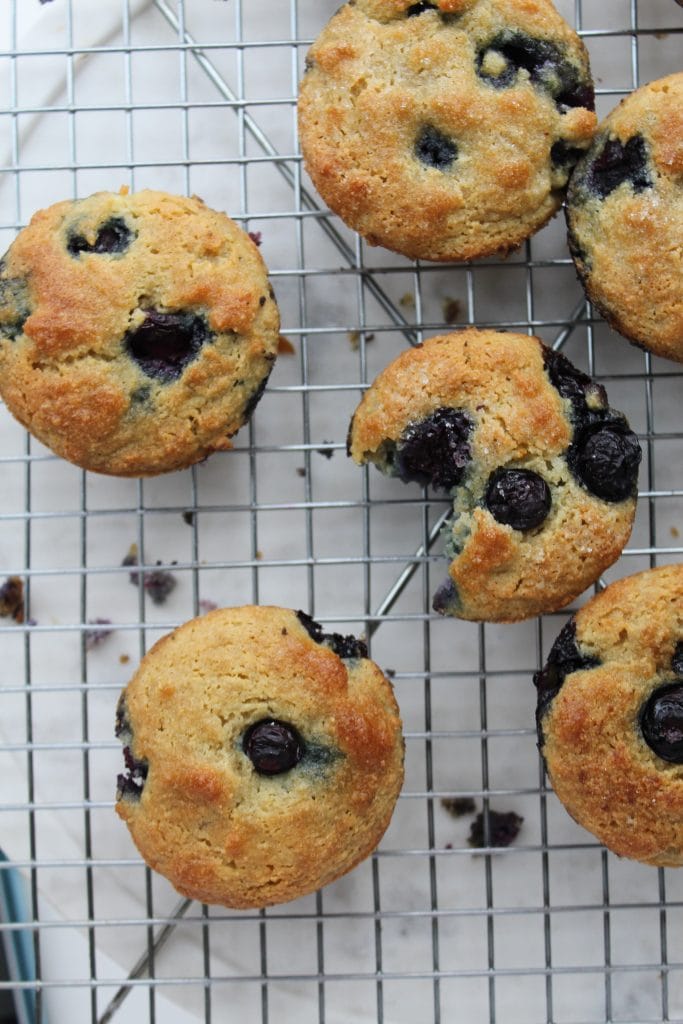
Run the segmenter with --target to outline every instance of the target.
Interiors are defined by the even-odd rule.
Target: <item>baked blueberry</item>
[[[649,747],[662,759],[672,763],[683,764],[683,683],[671,683],[654,691],[644,706],[640,718],[640,724],[643,736]]]
[[[551,647],[545,666],[534,674],[533,681],[537,691],[537,706],[536,719],[540,744],[542,740],[542,720],[554,698],[560,690],[567,675],[577,671],[594,668],[600,664],[599,658],[582,653],[579,649],[576,638],[576,621],[572,618],[565,624]]]
[[[652,186],[652,180],[649,169],[649,159],[646,143],[641,135],[634,135],[624,144],[618,138],[606,139],[601,151],[588,163],[585,173],[586,187],[600,198],[604,199],[624,183],[628,183],[636,193]]]
[[[442,171],[448,170],[458,157],[458,148],[454,141],[432,125],[427,125],[422,128],[415,142],[415,153],[418,159],[424,164]]]
[[[149,770],[148,762],[144,759],[136,759],[132,751],[133,733],[125,700],[122,695],[117,704],[115,726],[115,735],[123,744],[123,753],[125,768],[123,773],[117,775],[117,799],[139,800],[145,785]]]
[[[518,74],[522,69],[528,73],[531,81],[541,87],[553,97],[559,109],[566,109],[574,107],[583,107],[594,110],[594,93],[589,78],[581,81],[576,67],[565,58],[561,50],[547,39],[534,38],[522,33],[506,32],[496,37],[480,50],[477,56],[477,72],[483,79],[496,88],[505,88],[514,85],[518,79]]]
[[[255,769],[259,774],[270,775],[282,774],[293,768],[302,758],[304,751],[303,741],[294,727],[286,722],[265,719],[255,723],[247,730],[243,743],[243,751],[250,759]]]
[[[512,469],[500,468],[490,475],[484,498],[484,504],[498,522],[508,525],[517,530],[524,531],[539,527],[547,517],[551,506],[551,493],[547,482],[538,474],[529,470],[516,468]]]
[[[299,621],[306,630],[311,638],[317,643],[326,646],[341,658],[347,659],[360,658],[367,658],[368,654],[367,645],[361,640],[356,638],[352,635],[343,635],[335,632],[325,633],[322,626],[301,610],[297,610],[296,614]]]
[[[414,482],[440,489],[449,489],[461,482],[471,457],[468,439],[473,428],[473,421],[470,415],[462,409],[440,407],[423,419],[407,426],[396,444],[393,460],[394,472],[405,482]]]
[[[596,496],[610,502],[619,502],[631,497],[637,489],[638,473],[642,452],[637,437],[624,420],[595,421],[579,429],[567,455],[567,461],[576,478]]]
[[[673,671],[676,675],[683,676],[683,639],[677,643],[672,660],[671,666]]]
[[[147,654],[122,695],[117,730],[123,743],[146,756],[149,772],[127,760],[129,773],[120,784],[116,806],[144,860],[188,898],[235,908],[260,908],[309,894],[346,873],[377,847],[391,817],[403,780],[403,741],[399,711],[389,682],[375,663],[362,656],[342,660],[329,646],[319,644],[293,610],[269,606],[212,609],[163,637]],[[135,800],[135,791],[144,783],[144,798]]]
[[[146,375],[165,383],[177,379],[182,373],[186,365],[196,357],[202,346],[211,336],[203,316],[187,313],[162,313],[155,310],[148,310],[141,324],[127,333],[125,340],[126,348],[132,358]]]
[[[429,10],[437,9],[437,5],[426,0],[419,0],[419,2],[413,4],[408,7],[406,11],[406,17],[412,17],[417,16]]]
[[[124,220],[119,217],[112,217],[98,228],[94,241],[90,242],[84,235],[74,233],[69,235],[67,246],[69,253],[76,257],[85,252],[116,255],[125,252],[128,248],[134,236],[132,232]]]
[[[617,854],[657,866],[681,866],[683,857],[683,680],[671,678],[671,659],[680,641],[683,614],[683,563],[655,568],[611,583],[579,609],[554,646],[545,669],[534,678],[538,693],[539,746],[554,792],[574,819]],[[586,665],[585,653],[595,661]]]
[[[545,367],[551,381],[563,397],[570,399],[579,418],[583,418],[587,412],[588,398],[592,407],[607,407],[607,396],[605,388],[597,383],[588,375],[578,369],[561,353],[543,345],[542,350]]]
[[[0,263],[0,336],[12,340],[16,339],[22,332],[26,321],[30,313],[30,302],[27,282],[24,277],[10,276],[4,258]]]

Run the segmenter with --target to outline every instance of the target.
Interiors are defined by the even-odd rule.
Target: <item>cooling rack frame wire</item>
[[[24,581],[27,619],[23,625],[0,619],[0,639],[24,672],[0,682],[0,719],[21,701],[24,733],[1,740],[2,766],[21,764],[20,799],[0,796],[0,820],[23,821],[24,843],[0,864],[1,893],[27,880],[27,913],[5,909],[0,936],[25,966],[0,987],[16,992],[21,1020],[54,1023],[55,998],[80,992],[80,1020],[223,1021],[245,1006],[251,1019],[332,1022],[504,1022],[683,1021],[683,949],[674,927],[683,912],[683,889],[672,871],[623,867],[584,832],[566,827],[535,755],[533,722],[501,712],[502,686],[522,695],[567,612],[529,625],[526,662],[505,661],[511,630],[468,623],[460,634],[473,660],[444,660],[444,625],[430,610],[446,504],[424,491],[395,489],[356,469],[356,490],[344,495],[333,488],[332,471],[342,473],[345,423],[330,442],[321,433],[320,401],[351,407],[389,353],[443,329],[437,298],[448,268],[405,261],[369,248],[331,216],[306,180],[296,146],[296,92],[306,49],[332,9],[312,19],[313,0],[282,0],[287,32],[272,38],[254,38],[252,6],[241,0],[210,0],[225,36],[206,33],[208,0],[112,0],[100,25],[93,22],[91,0],[56,0],[41,11],[61,45],[19,44],[20,0],[11,0],[5,22],[10,48],[1,56],[10,100],[3,119],[10,156],[1,178],[0,227],[8,241],[32,212],[24,195],[43,171],[63,175],[74,198],[99,175],[138,187],[156,171],[190,194],[197,173],[223,165],[233,173],[230,214],[248,229],[287,230],[287,258],[271,268],[275,291],[286,296],[283,332],[298,348],[284,379],[275,372],[254,419],[227,458],[246,479],[234,497],[207,498],[206,470],[196,466],[167,486],[137,480],[105,505],[91,476],[66,466],[4,418],[0,462],[11,485],[21,482],[23,505],[0,505],[0,521],[8,534],[1,572]],[[118,756],[118,742],[100,734],[96,711],[103,699],[114,706],[126,669],[97,668],[87,647],[94,599],[106,581],[127,586],[129,568],[102,556],[92,539],[123,524],[130,528],[143,568],[171,571],[184,581],[184,604],[155,610],[138,586],[133,612],[116,621],[116,634],[132,653],[131,669],[152,640],[202,609],[207,579],[235,580],[253,603],[269,603],[279,575],[290,574],[307,610],[322,622],[367,635],[373,655],[389,666],[397,628],[420,648],[421,657],[391,671],[404,711],[411,772],[399,804],[399,824],[359,873],[348,907],[333,887],[292,906],[243,914],[172,898],[132,853],[102,851],[102,822],[117,830],[112,801],[100,789],[101,761]],[[579,293],[550,314],[543,287],[553,273],[573,274],[566,247],[533,240],[516,257],[457,268],[461,325],[493,326],[540,334],[557,349],[579,348],[585,367],[611,387],[637,397],[644,460],[639,503],[641,522],[619,565],[621,574],[683,557],[681,544],[662,542],[663,509],[683,510],[683,488],[660,470],[682,435],[667,418],[679,370],[642,352],[604,362],[606,328]],[[670,16],[663,26],[648,23],[636,0],[607,0],[616,24],[597,24],[593,4],[579,0],[562,10],[590,46],[617,49],[629,80],[598,85],[598,100],[609,105],[641,83],[641,48],[660,36],[683,37],[682,13],[672,1],[654,0]],[[216,108],[229,120],[236,151],[227,157],[197,156],[194,118]],[[78,78],[89,59],[121,62],[122,96],[84,103]],[[516,843],[503,850],[490,846],[488,810],[504,801],[523,802],[527,821]],[[140,909],[120,914],[100,912],[106,871],[140,875]],[[443,815],[442,797],[472,797],[482,805],[485,846],[474,856],[462,826]],[[137,117],[176,115],[174,156],[141,155]],[[84,113],[121,123],[115,158],[83,157]],[[177,94],[140,101],[140,61],[173,60]],[[38,165],[29,146],[45,117],[60,117],[67,143],[64,156]],[[48,848],[44,821],[53,815],[79,815],[79,856]],[[67,881],[80,871],[84,886],[77,910],[59,917],[49,905],[44,879]],[[223,523],[244,525],[245,554],[205,556],[207,541]],[[183,512],[186,557],[157,559],[157,530]],[[56,678],[44,669],[43,644],[75,645],[77,674]],[[45,711],[59,694],[78,711],[72,733],[45,734]],[[254,205],[253,173],[266,170],[290,198],[287,207]],[[601,947],[595,960],[567,955],[564,924],[576,920]],[[68,790],[46,799],[44,774],[59,756],[78,766]],[[262,428],[276,401],[287,411],[299,402],[300,431],[279,436]],[[277,92],[262,94],[254,84],[253,58],[283,59]],[[272,465],[292,466],[299,461],[296,497],[272,494],[266,475]],[[226,937],[253,945],[253,967],[225,970],[221,947]],[[42,530],[63,531],[78,556],[53,565],[41,542]],[[353,516],[355,548],[331,553],[325,524]],[[498,749],[534,752],[530,775],[501,776]],[[292,548],[269,554],[272,516],[296,516]],[[136,939],[124,963],[102,956],[103,936],[129,928]],[[305,938],[309,960],[282,969],[283,925]],[[501,300],[501,315],[485,283],[491,275],[524,282],[519,302]],[[47,56],[55,74],[25,100],[22,68]],[[71,580],[75,599],[51,619],[38,592]],[[74,931],[84,944],[77,971],[56,963],[54,945]],[[331,602],[329,577],[353,571],[355,601],[340,611]],[[342,379],[319,375],[322,346],[344,346]],[[527,861],[533,893],[515,897],[503,872]],[[455,725],[443,710],[446,685],[455,700],[467,697],[474,715]],[[445,745],[460,763],[477,761],[479,779],[444,775]],[[321,317],[326,288],[343,291],[345,318]],[[364,929],[360,952],[336,946],[337,927]],[[622,920],[649,930],[649,945],[624,947]],[[452,901],[449,876],[459,873],[473,882],[474,896]],[[191,937],[187,961],[169,975],[168,958]],[[528,939],[536,947],[528,963],[509,954]],[[582,898],[575,901],[558,880],[565,867]],[[478,959],[457,945],[475,928]],[[347,1017],[341,986],[360,993]],[[399,895],[420,874],[419,901]],[[582,887],[578,872],[589,864],[594,889]],[[278,144],[277,109],[291,148]],[[152,36],[137,34],[138,18],[153,26]],[[514,983],[524,991],[516,1008],[509,994]],[[59,496],[46,502],[46,479]],[[201,968],[191,973],[190,950]]]

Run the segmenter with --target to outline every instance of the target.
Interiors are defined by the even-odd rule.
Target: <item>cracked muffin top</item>
[[[453,512],[444,529],[446,553],[450,559],[448,580],[435,594],[434,608],[441,613],[472,620],[514,621],[562,608],[586,588],[618,557],[630,535],[635,512],[641,447],[623,415],[609,406],[605,389],[535,337],[491,330],[471,329],[430,339],[420,346],[405,351],[378,375],[365,394],[351,421],[347,451],[359,465],[370,461],[386,474],[451,492]]]
[[[15,417],[54,452],[84,468],[119,476],[145,476],[185,467],[231,445],[229,439],[246,422],[261,395],[276,356],[280,318],[262,258],[252,240],[224,214],[210,209],[200,200],[148,190],[134,194],[101,192],[81,200],[60,202],[35,214],[0,262],[0,394]]]
[[[559,210],[571,168],[590,143],[596,123],[593,88],[585,46],[548,0],[438,0],[415,3],[405,0],[351,0],[335,14],[309,51],[299,97],[299,132],[306,168],[323,199],[342,219],[370,242],[409,256],[435,260],[463,260],[513,250]]]
[[[290,900],[330,883],[372,853],[387,827],[403,781],[403,739],[398,709],[391,685],[367,653],[366,645],[353,637],[326,632],[305,613],[282,608],[246,606],[216,610],[175,630],[152,648],[120,698],[115,731],[124,745],[125,770],[117,780],[117,808],[144,859],[186,896],[231,907],[261,907]]]
[[[683,71],[645,85],[628,96],[601,123],[592,147],[576,167],[568,192],[566,209],[570,247],[578,272],[590,298],[613,327],[631,341],[663,357],[683,362]]]
[[[550,651],[545,667],[533,677],[538,693],[537,721],[540,747],[556,794],[574,819],[618,854],[657,866],[683,865],[683,564],[662,566],[616,581],[587,603],[563,628]]]

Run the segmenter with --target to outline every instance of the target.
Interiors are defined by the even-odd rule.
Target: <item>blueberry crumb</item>
[[[195,510],[184,510],[182,514],[182,518],[185,523],[190,526],[193,526],[195,522]]]
[[[471,826],[468,841],[469,846],[476,849],[497,847],[501,848],[508,847],[516,838],[525,819],[514,812],[499,812],[490,810],[478,814]],[[486,843],[485,822],[485,817],[488,818],[488,843]]]
[[[21,578],[17,576],[11,576],[6,578],[4,582],[0,587],[0,616],[12,618],[16,623],[23,623],[25,618],[24,586]]]
[[[143,571],[143,588],[155,604],[160,605],[164,603],[177,584],[175,577],[169,571],[158,568]],[[133,543],[122,562],[122,566],[139,566],[139,559],[137,545]],[[132,570],[129,575],[130,582],[135,586],[139,586],[140,572],[136,570]],[[156,565],[161,566],[163,562],[157,561]]]
[[[256,246],[261,246],[262,242],[262,232],[258,231],[249,231],[248,234],[249,237]]]
[[[91,651],[102,644],[115,630],[111,628],[112,622],[109,618],[97,618],[88,620],[88,625],[96,628],[85,630],[84,634],[85,650]]]
[[[472,814],[476,812],[476,805],[475,800],[471,797],[447,797],[441,799],[441,804],[446,811],[456,818]]]
[[[324,447],[321,447],[315,450],[323,456],[328,460],[332,458],[334,454],[334,447],[331,447],[332,442],[329,442],[325,439],[323,439],[323,443]]]

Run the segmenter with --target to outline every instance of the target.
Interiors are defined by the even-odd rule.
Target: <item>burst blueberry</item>
[[[253,724],[246,732],[243,742],[243,749],[258,773],[269,776],[288,772],[300,761],[304,751],[303,741],[296,730],[292,725],[278,720],[264,719]]]
[[[404,431],[396,446],[394,457],[394,470],[404,482],[415,482],[447,490],[461,482],[471,459],[470,445],[468,440],[473,427],[472,419],[464,410],[441,407],[424,419],[409,425]]]
[[[667,762],[683,764],[683,683],[677,682],[660,687],[650,696],[641,713],[640,724],[643,737],[654,753]]]
[[[128,353],[146,375],[167,384],[180,377],[184,369],[198,354],[204,343],[209,339],[210,333],[205,320],[200,316],[188,313],[163,313],[149,309],[142,324],[127,333],[125,343]]]
[[[478,51],[476,63],[477,72],[486,82],[496,88],[507,88],[516,84],[520,70],[526,71],[531,81],[551,95],[560,111],[575,107],[594,108],[594,94],[591,82],[582,79],[577,69],[563,55],[562,51],[549,40],[534,38],[523,33],[503,32]],[[498,59],[492,60],[491,54]]]
[[[540,737],[542,719],[565,681],[566,676],[574,672],[597,667],[600,663],[598,658],[580,652],[576,638],[576,625],[574,619],[570,619],[561,630],[551,648],[544,668],[534,674],[533,681],[536,688],[538,701],[536,715],[536,719]]]
[[[343,635],[335,632],[325,633],[322,626],[303,611],[299,610],[296,613],[298,619],[309,635],[316,643],[326,646],[341,658],[368,658],[368,650],[366,644],[352,635]]]
[[[78,257],[81,253],[88,252],[99,254],[108,254],[117,255],[126,251],[130,245],[133,238],[133,233],[121,217],[112,217],[99,227],[94,242],[88,242],[84,235],[78,234],[70,234],[67,244],[67,248],[71,255]]]
[[[624,183],[628,183],[636,193],[652,186],[653,182],[648,167],[648,149],[642,136],[634,135],[624,144],[618,139],[608,139],[597,157],[589,164],[585,172],[585,180],[587,188],[601,199],[604,199]]]
[[[406,15],[408,18],[418,16],[427,11],[437,9],[436,4],[428,2],[428,0],[419,0],[419,2],[413,4],[408,7],[406,11]]]

